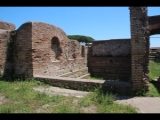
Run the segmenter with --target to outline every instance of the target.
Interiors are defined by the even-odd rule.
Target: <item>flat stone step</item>
[[[90,74],[87,74],[83,75],[77,78],[84,79],[88,79],[90,76]]]
[[[51,96],[58,95],[69,96],[82,97],[86,96],[89,92],[74,90],[68,89],[56,87],[51,86],[47,88],[46,88],[42,86],[37,86],[39,87],[34,87],[33,89],[40,92],[45,93],[51,97]]]
[[[95,87],[97,87],[103,85],[103,82],[104,84],[105,80],[91,80],[87,79],[73,78],[66,77],[52,76],[38,75],[34,75],[34,79],[44,82],[56,87],[62,87],[67,88],[69,87],[71,89],[77,90],[81,89],[82,91],[82,89],[86,91],[93,89]]]
[[[122,92],[127,91],[129,92],[131,89],[131,83],[127,82],[120,82],[122,81],[117,82],[113,81],[99,80],[82,79],[78,78],[61,77],[55,76],[36,75],[34,75],[34,79],[37,80],[44,82],[56,87],[60,87],[67,88],[75,90],[89,91],[94,89],[95,88],[102,86],[104,86],[107,90],[112,91]]]
[[[75,71],[69,72],[58,76],[61,77],[65,77],[76,78],[88,73],[88,67],[86,67]]]

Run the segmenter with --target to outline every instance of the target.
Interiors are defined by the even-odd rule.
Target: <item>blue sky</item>
[[[129,8],[127,7],[74,7],[58,7],[52,6],[54,7],[0,7],[0,20],[3,21],[10,22],[14,24],[15,24],[17,30],[23,23],[30,21],[36,21],[48,23],[56,26],[59,27],[64,30],[64,32],[68,35],[84,35],[89,36],[95,39],[96,40],[105,40],[123,38],[130,38],[130,27]],[[150,36],[150,46],[153,47],[160,47],[160,40],[160,35],[152,35],[154,36]],[[148,15],[151,16],[156,15],[160,15],[160,7],[148,7]],[[152,38],[154,37],[159,37],[159,38]]]

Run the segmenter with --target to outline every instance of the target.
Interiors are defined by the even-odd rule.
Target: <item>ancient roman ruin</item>
[[[141,6],[139,7],[129,7],[130,13],[130,18],[131,38],[121,39],[101,40],[97,40],[93,42],[91,47],[81,45],[78,41],[69,39],[64,31],[60,28],[56,26],[41,22],[27,22],[23,24],[15,31],[15,25],[11,23],[0,21],[0,74],[5,77],[13,77],[32,78],[38,75],[48,76],[53,77],[68,77],[73,79],[80,78],[86,78],[89,74],[94,77],[104,78],[104,80],[121,81],[125,82],[125,85],[119,82],[115,82],[112,84],[106,83],[106,87],[109,86],[109,88],[120,90],[138,90],[144,88],[148,89],[149,79],[149,71],[148,67],[149,61],[149,47],[150,49],[149,37],[150,35],[159,34],[160,30],[160,16],[147,16],[147,6]],[[113,87],[113,85],[118,84],[117,86]],[[80,77],[82,75],[85,77]]]

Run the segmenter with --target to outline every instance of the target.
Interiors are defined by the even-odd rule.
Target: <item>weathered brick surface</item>
[[[96,41],[94,41],[92,46],[90,49],[88,59],[88,63],[89,71],[91,74],[91,76],[96,77],[103,78],[109,80],[114,80],[129,81],[131,77],[131,52],[130,39],[118,39],[114,40]]]
[[[11,34],[12,36],[12,32],[15,28],[15,25],[14,24],[2,21],[0,21],[0,59],[1,57],[0,62],[0,75],[4,75],[5,73],[10,74],[12,67],[13,69],[13,64],[11,52],[12,52],[11,49],[12,51],[11,45],[12,39],[10,38],[12,38]]]
[[[91,76],[96,77],[103,78],[107,80],[116,80],[125,81],[129,81],[131,77],[131,58],[129,57],[130,58],[118,57],[90,57],[89,60],[88,64],[89,70],[89,71],[91,74]]]
[[[3,75],[5,67],[7,54],[7,41],[9,40],[10,36],[10,31],[6,30],[4,30],[0,29],[0,75]]]
[[[83,68],[76,71],[72,71],[72,69],[70,72],[60,75],[60,77],[67,77],[76,78],[88,73],[88,67],[84,68]]]
[[[76,57],[76,59],[81,57],[81,50],[82,52],[81,48],[82,50],[81,46],[77,40],[70,40],[68,43],[68,59],[75,59]]]
[[[87,63],[92,76],[103,77],[106,79],[127,79],[131,80],[132,84],[132,90],[136,90],[148,85],[148,81],[149,77],[148,75],[149,71],[148,67],[149,61],[149,35],[159,34],[160,25],[159,21],[160,19],[160,15],[147,17],[147,7],[130,7],[130,13],[131,39],[120,39],[101,41],[94,41],[92,47],[87,47],[80,45],[77,41],[68,39],[65,32],[61,29],[55,26],[48,24],[40,22],[29,22],[25,23],[17,30],[15,30],[15,25],[11,23],[0,21],[0,58],[1,56],[0,65],[0,74],[6,73],[6,75],[9,75],[10,71],[14,70],[13,74],[17,76],[21,76],[32,77],[37,74],[44,75],[55,76],[66,73],[72,70],[73,71],[86,67]],[[6,44],[10,37],[13,41],[12,47],[8,48]]]
[[[130,39],[113,39],[111,40],[95,41],[93,43],[91,47],[91,56],[96,56],[94,57],[98,56],[103,57],[101,56],[106,57],[120,57],[131,56],[131,50]]]
[[[131,48],[132,60],[132,84],[133,90],[140,89],[144,87],[146,87],[148,90],[148,82],[149,78],[148,74],[149,72],[148,68],[149,60],[149,28],[147,12],[147,7],[130,7],[130,11],[131,31],[131,42],[132,50]]]
[[[32,77],[33,73],[33,69],[32,56],[32,22],[29,22],[22,24],[18,30],[16,32],[16,36],[14,42],[14,71],[15,76],[22,77],[20,76],[24,77],[26,76],[27,77]]]
[[[15,30],[15,25],[11,23],[3,21],[0,21],[0,29],[7,30]]]
[[[82,52],[82,48],[84,49],[83,51],[85,52],[85,49],[80,45],[78,41],[73,40],[73,41],[68,39],[65,32],[61,29],[53,25],[48,24],[40,22],[29,22],[25,23],[18,29],[16,33],[15,46],[15,54],[14,58],[15,64],[15,75],[18,76],[22,76],[31,77],[34,75],[48,75],[55,76],[66,73],[72,71],[70,70],[74,71],[87,66],[87,57],[83,57]]]

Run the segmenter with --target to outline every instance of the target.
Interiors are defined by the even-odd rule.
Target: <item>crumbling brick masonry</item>
[[[91,76],[100,77],[107,79],[111,79],[118,80],[127,81],[132,84],[131,90],[136,90],[144,88],[148,89],[149,77],[149,71],[148,67],[149,61],[149,35],[160,34],[160,16],[147,16],[147,7],[139,7],[129,7],[130,11],[130,17],[131,39],[123,39],[100,41],[95,41],[91,47],[82,46],[78,41],[68,39],[66,33],[61,29],[53,25],[41,22],[27,22],[23,24],[16,30],[14,24],[1,21],[0,22],[0,74],[4,76],[14,76],[30,78],[34,77],[36,75],[59,76],[65,73],[77,70],[88,66]],[[121,87],[128,90],[128,86],[125,88],[122,84]],[[116,87],[116,89],[122,89],[117,87]]]

